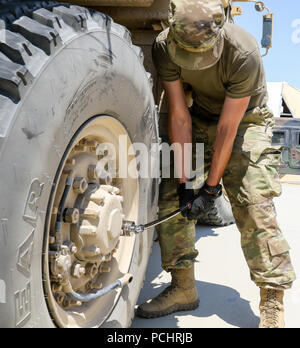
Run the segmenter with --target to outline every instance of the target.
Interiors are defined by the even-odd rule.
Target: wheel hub
[[[88,261],[95,261],[98,257],[101,261],[104,257],[108,257],[116,247],[120,237],[123,219],[123,209],[122,207],[123,197],[119,195],[120,191],[118,188],[110,185],[102,185],[90,184],[86,192],[78,197],[76,205],[80,207],[79,212],[79,222],[71,227],[72,234],[80,236],[80,242],[75,238],[75,242],[78,251],[75,255],[79,260]]]
[[[121,290],[116,290],[102,298],[97,299],[88,304],[75,300],[67,295],[72,291],[84,296],[95,292],[110,285],[129,271],[135,246],[135,236],[131,237],[121,236],[123,221],[128,219],[137,221],[138,215],[139,189],[137,177],[118,178],[120,136],[126,136],[128,148],[132,145],[126,129],[114,118],[107,116],[100,116],[94,118],[80,128],[68,146],[53,186],[53,196],[49,210],[49,216],[47,240],[45,244],[44,271],[45,281],[44,285],[47,302],[58,325],[64,327],[71,325],[86,327],[97,325],[105,320],[113,309],[121,294]],[[127,163],[133,160],[127,150]]]

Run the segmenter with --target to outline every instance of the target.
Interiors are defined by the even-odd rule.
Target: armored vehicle
[[[153,229],[143,234],[124,235],[122,227],[124,220],[128,220],[143,224],[156,219],[160,176],[149,177],[140,175],[139,151],[135,144],[142,144],[150,154],[149,162],[159,162],[159,147],[152,145],[160,143],[158,120],[165,112],[162,90],[151,63],[151,46],[155,37],[167,24],[168,0],[75,0],[70,4],[62,2],[22,0],[0,0],[0,327],[129,327],[133,318],[135,305],[142,287],[153,240]],[[227,224],[233,222],[228,202],[223,196],[217,206],[203,217],[204,222],[214,224]],[[264,48],[271,47],[272,15],[265,16]],[[230,1],[224,0],[229,20],[241,10]],[[285,144],[289,134],[278,128],[277,141]],[[257,10],[264,10],[263,2],[256,2]]]

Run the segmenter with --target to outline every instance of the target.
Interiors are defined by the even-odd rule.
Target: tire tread
[[[59,49],[67,38],[62,34],[69,33],[68,29],[71,27],[75,32],[80,32],[86,30],[88,21],[97,22],[100,28],[106,28],[107,31],[111,30],[127,42],[137,54],[141,62],[143,62],[143,53],[139,47],[132,45],[131,35],[127,28],[114,22],[109,16],[83,7],[52,1],[32,1],[0,0],[0,23],[4,23],[5,29],[1,29],[0,44],[1,61],[0,78],[0,94],[9,98],[15,103],[19,103],[25,92],[25,88],[32,79],[27,67],[27,63],[32,57],[38,49],[42,51],[50,57]]]

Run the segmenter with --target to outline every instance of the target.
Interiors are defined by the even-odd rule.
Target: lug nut
[[[87,174],[89,179],[92,180],[97,180],[98,178],[97,172],[96,170],[96,166],[94,165],[89,165],[88,168],[88,172]]]
[[[95,140],[90,140],[84,139],[79,143],[82,145],[92,148],[94,148],[98,146],[98,142]]]
[[[71,166],[75,166],[76,162],[76,160],[74,159],[67,159],[66,164]]]
[[[80,213],[78,209],[76,208],[66,208],[64,212],[64,222],[72,224],[75,224],[79,222],[80,217]]]
[[[73,173],[73,169],[69,167],[65,167],[63,170],[63,174],[66,175],[72,175]]]
[[[96,279],[97,280],[90,281],[87,285],[87,290],[99,290],[103,288],[103,285],[101,281]]]
[[[93,278],[97,275],[98,271],[98,268],[96,264],[94,263],[88,263],[86,266],[86,275],[89,277]]]
[[[86,208],[88,209],[83,210],[81,214],[79,215],[83,218],[90,219],[98,219],[99,217],[100,212],[94,209],[90,209]]]
[[[82,304],[82,302],[78,301],[74,301],[67,297],[65,297],[63,301],[62,306],[65,309],[67,309],[71,307],[76,306],[80,307]]]
[[[111,268],[106,266],[103,265],[105,264],[102,264],[99,269],[99,272],[104,273],[109,273],[111,270]]]
[[[97,235],[97,227],[93,226],[84,226],[84,225],[80,227],[79,232],[80,235],[83,236],[96,237]]]
[[[82,177],[76,177],[73,182],[73,190],[77,193],[82,194],[87,190],[88,186],[86,179]]]
[[[75,152],[86,152],[87,149],[86,146],[79,144],[75,146],[74,149]]]
[[[58,283],[54,282],[51,284],[51,287],[53,293],[54,293],[62,291],[62,285]]]

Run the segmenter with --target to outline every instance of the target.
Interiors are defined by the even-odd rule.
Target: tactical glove
[[[192,203],[195,198],[194,190],[192,189],[187,189],[186,187],[186,183],[182,183],[184,184],[179,184],[177,188],[177,192],[179,197],[179,206],[180,208],[185,206],[189,203]],[[188,211],[190,210],[186,209],[181,213],[183,217],[187,217]]]
[[[198,219],[200,214],[203,212],[210,210],[213,206],[216,199],[222,195],[222,187],[223,186],[219,185],[215,187],[212,187],[205,184],[199,191],[194,201],[191,209],[187,211],[187,216],[188,220],[196,220]]]

